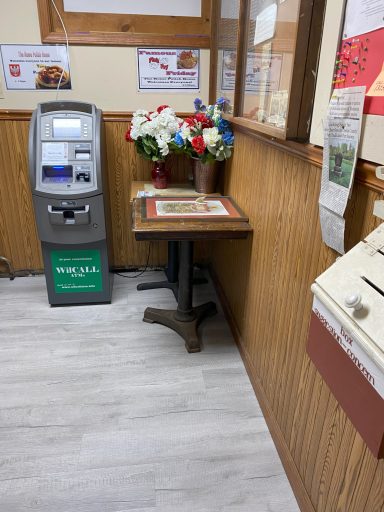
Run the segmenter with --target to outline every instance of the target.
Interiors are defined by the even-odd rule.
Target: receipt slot
[[[92,104],[70,101],[54,101],[39,104],[31,119],[29,139],[29,160],[30,178],[36,221],[42,248],[49,303],[53,305],[111,302],[112,281],[109,270],[105,214],[105,205],[103,189],[103,144],[101,111]]]
[[[327,270],[317,278],[312,286],[314,297],[307,350],[310,357],[341,406],[376,458],[384,458],[384,223],[361,242],[339,259]]]

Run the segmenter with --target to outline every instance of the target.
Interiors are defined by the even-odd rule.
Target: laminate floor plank
[[[176,333],[161,325],[143,323],[142,318],[145,307],[175,308],[176,303],[170,290],[136,291],[137,283],[164,279],[163,272],[148,272],[135,280],[115,275],[112,305],[48,307],[44,275],[0,281],[0,510],[6,512],[275,512],[298,512],[298,508],[241,359],[219,304],[217,315],[204,321],[199,329],[203,350],[196,354],[187,354],[183,341]],[[217,299],[211,284],[194,288],[194,304]]]

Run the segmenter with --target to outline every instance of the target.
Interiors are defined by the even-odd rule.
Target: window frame
[[[242,109],[244,96],[248,33],[251,0],[240,0],[238,26],[236,75],[234,97],[233,111],[232,115],[227,117],[231,122],[249,130],[262,133],[278,139],[287,139],[305,142],[309,140],[311,119],[314,100],[316,81],[316,72],[320,51],[320,45],[325,13],[326,0],[301,0],[297,26],[297,34],[294,52],[293,69],[290,87],[286,127],[282,129],[244,117]],[[211,52],[215,52],[216,57],[212,71],[210,89],[210,102],[214,102],[218,87],[218,68],[217,59],[219,35],[217,31],[212,34]],[[220,7],[216,7],[216,12],[212,22],[218,25],[220,18]],[[217,2],[221,5],[221,0]]]
[[[56,0],[56,6],[65,23],[70,44],[93,45],[138,46],[205,48],[210,48],[211,39],[210,35],[211,27],[211,11],[217,0],[201,0],[202,17],[177,17],[150,15],[136,15],[101,13],[73,13],[64,11],[63,0]],[[66,43],[65,36],[58,16],[50,0],[37,0],[37,3],[41,37],[42,42],[47,44]],[[172,33],[164,31],[158,31],[158,26],[172,26]],[[90,30],[91,26],[100,28],[96,30]],[[149,26],[149,31],[143,30]]]

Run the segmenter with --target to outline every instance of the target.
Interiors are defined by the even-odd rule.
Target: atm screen
[[[77,118],[53,118],[53,138],[81,138],[81,119]]]

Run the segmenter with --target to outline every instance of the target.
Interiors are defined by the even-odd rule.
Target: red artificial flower
[[[191,127],[195,125],[195,122],[193,118],[186,118],[185,121],[186,124]]]
[[[204,128],[210,128],[214,126],[213,121],[209,118],[203,113],[196,113],[195,116],[195,120],[200,123],[201,123],[203,129]]]
[[[192,137],[191,143],[194,150],[199,154],[203,154],[206,148],[206,146],[202,135],[200,135],[193,138]]]
[[[165,108],[169,108],[169,105],[160,105],[157,109],[157,113],[160,114]]]
[[[125,140],[128,142],[133,142],[133,140],[130,134],[130,129],[126,132],[125,136]]]

